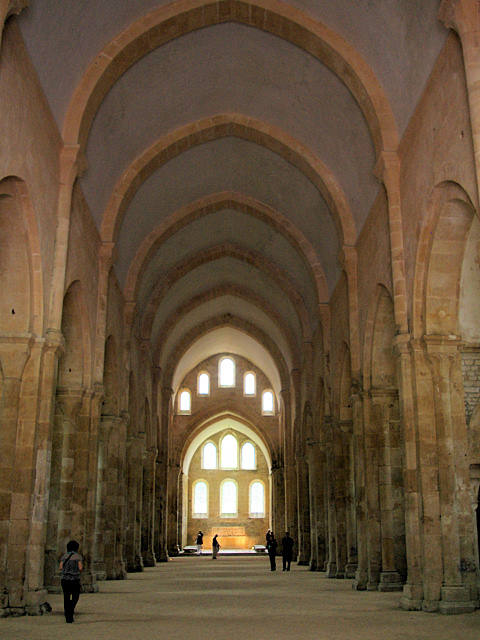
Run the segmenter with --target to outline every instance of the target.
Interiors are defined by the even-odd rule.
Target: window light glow
[[[255,469],[255,448],[253,444],[247,441],[242,447],[241,452],[241,468],[245,470],[251,470]]]
[[[221,467],[225,469],[234,468],[238,468],[238,446],[237,439],[233,435],[229,434],[222,439],[221,444]]]
[[[217,449],[214,443],[208,442],[203,448],[203,463],[202,465],[204,469],[217,469]]]
[[[235,365],[234,361],[230,358],[224,358],[220,361],[219,372],[219,386],[228,386],[230,387],[235,385]]]

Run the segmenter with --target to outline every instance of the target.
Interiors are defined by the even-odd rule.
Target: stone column
[[[364,419],[363,395],[358,384],[352,388],[351,396],[353,420],[353,440],[352,445],[355,462],[354,476],[355,484],[355,504],[357,539],[357,567],[353,587],[357,590],[366,590],[368,581],[368,568],[366,507],[365,464],[365,439],[363,417]]]
[[[1,474],[0,488],[0,581],[2,592],[0,599],[0,615],[22,615],[25,611],[26,602],[24,590],[25,560],[25,551],[28,545],[30,508],[33,476],[33,449],[24,444],[23,439],[24,435],[19,427],[19,414],[21,403],[21,388],[25,367],[29,359],[33,343],[31,336],[20,337],[2,338],[0,342],[0,356],[3,375],[3,391],[1,400],[0,425],[0,448],[2,452],[0,467]]]
[[[367,393],[364,398],[365,424],[365,472],[366,504],[366,530],[367,552],[367,569],[368,577],[367,590],[377,590],[379,585],[382,558],[381,553],[381,537],[378,478],[379,453],[379,440],[382,424],[381,411],[378,405],[373,404],[371,394]]]
[[[334,427],[331,416],[325,416],[324,425],[326,456],[326,480],[328,531],[328,556],[325,568],[327,578],[335,578],[337,574],[337,532],[336,513],[335,490],[335,481],[336,471],[335,467],[334,444],[333,433]]]
[[[270,514],[270,527],[274,532],[277,538],[280,538],[284,531],[289,531],[285,516],[285,484],[283,468],[278,462],[272,462],[271,479],[271,491]],[[294,531],[290,534],[294,535]]]
[[[126,567],[128,572],[139,572],[143,571],[143,564],[141,554],[141,505],[142,491],[143,469],[142,458],[143,434],[132,435],[127,437],[127,476],[126,499],[126,541],[125,545],[126,557]]]
[[[401,591],[403,587],[403,580],[396,569],[393,512],[394,507],[392,481],[392,459],[390,429],[390,408],[392,401],[397,395],[396,390],[386,390],[376,389],[371,391],[373,404],[379,408],[381,423],[380,444],[378,474],[380,509],[381,535],[382,545],[382,564],[379,587],[379,591]]]
[[[73,502],[75,455],[75,434],[77,430],[77,423],[83,397],[85,390],[79,389],[75,392],[64,389],[57,389],[53,422],[50,480],[47,533],[45,548],[45,582],[50,592],[61,592],[60,573],[58,567],[59,559],[64,552],[66,543],[75,535],[79,542],[83,542],[78,538],[79,530],[73,525]]]
[[[129,420],[128,415],[124,414],[121,418],[110,416],[104,419],[112,427],[108,431],[108,437],[106,455],[106,465],[103,502],[104,506],[104,530],[103,537],[106,580],[123,579],[127,577],[124,559],[125,555],[125,474],[126,436],[127,424]]]
[[[168,471],[168,517],[167,540],[167,546],[169,557],[178,556],[178,548],[179,544],[178,537],[178,522],[179,518],[178,505],[179,482],[180,468],[178,464],[170,463]]]
[[[285,488],[285,517],[287,529],[291,532],[297,531],[298,525],[297,521],[296,486],[296,475],[294,463],[294,454],[293,450],[291,393],[290,389],[282,389],[281,394],[284,410],[283,414],[284,418],[283,453],[284,474]],[[295,372],[291,372],[294,377],[298,377]]]
[[[421,498],[419,492],[419,478],[417,462],[418,457],[417,438],[417,419],[415,415],[413,379],[413,368],[415,364],[414,352],[408,336],[400,335],[395,338],[395,350],[397,357],[397,379],[399,384],[400,408],[404,444],[403,459],[403,474],[405,517],[405,528],[407,571],[407,580],[403,588],[403,594],[401,600],[401,607],[406,610],[421,610],[424,594],[422,576],[422,561],[420,523]]]
[[[345,456],[344,441],[342,429],[342,423],[336,422],[333,426],[333,445],[334,465],[335,473],[333,487],[333,492],[335,503],[336,541],[336,578],[344,578],[347,562],[347,521],[346,502],[347,480],[345,464]]]
[[[357,542],[357,533],[355,503],[355,474],[353,446],[353,421],[344,421],[341,425],[344,451],[346,490],[345,496],[346,522],[346,549],[347,557],[345,571],[345,578],[354,579],[356,573],[358,561]]]
[[[147,451],[145,459],[143,482],[143,506],[142,529],[142,555],[144,567],[152,567],[156,565],[154,549],[154,513],[155,491],[155,473],[157,453],[157,448]]]
[[[323,571],[325,562],[325,548],[326,544],[325,533],[326,529],[325,504],[324,478],[325,456],[325,449],[323,444],[310,438],[307,442],[307,455],[309,475],[311,548],[310,571]]]
[[[436,445],[438,460],[438,478],[441,546],[438,550],[443,560],[443,577],[440,595],[439,610],[443,613],[466,613],[475,609],[469,588],[465,586],[463,573],[473,564],[473,548],[468,549],[469,556],[462,555],[461,537],[467,533],[462,531],[459,515],[468,503],[469,474],[464,452],[468,449],[464,416],[455,415],[453,408],[455,394],[460,394],[457,384],[452,383],[455,371],[461,369],[459,350],[459,341],[440,336],[429,336],[424,338],[426,354],[432,376],[434,399],[434,409],[436,433]],[[471,527],[470,538],[473,541],[473,527]]]
[[[105,550],[106,527],[105,510],[105,504],[107,497],[108,449],[108,443],[115,420],[114,416],[103,416],[101,420],[99,432],[97,483],[95,518],[95,529],[94,544],[93,567],[98,580],[106,580]]]
[[[297,543],[298,551],[298,565],[309,565],[310,559],[310,524],[309,501],[309,481],[308,466],[304,455],[296,455],[297,482],[298,510],[298,539]]]
[[[155,554],[157,562],[165,562],[169,560],[168,547],[168,481],[169,483],[168,468],[169,444],[168,439],[171,405],[173,390],[169,387],[161,387],[161,369],[157,367],[155,370],[155,384],[156,390],[155,394],[158,419],[158,456],[156,468],[156,481],[155,485],[156,495],[156,522],[158,522],[158,526],[156,526],[155,547]]]
[[[26,380],[31,382],[30,390],[33,395],[27,397],[30,412],[26,412],[25,417],[30,414],[31,424],[30,434],[34,457],[34,476],[32,502],[30,521],[30,540],[26,551],[27,569],[25,583],[28,590],[26,596],[26,610],[29,615],[39,615],[51,609],[46,601],[47,594],[44,584],[45,544],[47,532],[48,511],[51,469],[52,430],[58,358],[63,349],[62,343],[50,337],[46,339],[38,339],[32,351],[33,361]]]

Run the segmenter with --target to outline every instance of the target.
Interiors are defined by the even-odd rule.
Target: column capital
[[[393,187],[399,187],[399,183],[401,163],[397,151],[387,150],[382,150],[378,157],[374,169],[374,174],[378,179],[384,183],[388,192]]]
[[[4,378],[22,379],[23,371],[30,355],[35,340],[32,334],[28,333],[22,334],[3,334],[0,338],[0,357]]]
[[[10,16],[15,15],[19,15],[23,9],[30,5],[30,0],[0,0],[0,14],[2,18],[3,25]]]
[[[342,268],[347,274],[347,276],[356,273],[357,265],[357,252],[355,247],[350,245],[343,245],[340,250],[338,256],[339,263]]]

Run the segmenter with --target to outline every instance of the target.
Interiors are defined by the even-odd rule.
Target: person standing
[[[220,545],[217,538],[218,538],[218,534],[215,534],[215,535],[212,541],[212,559],[217,559],[218,553],[219,553]]]
[[[289,536],[289,532],[285,532],[285,536],[282,540],[282,553],[283,567],[283,571],[290,571],[290,565],[293,558],[293,554],[294,540]]]
[[[273,531],[270,532],[270,536],[269,540],[267,544],[267,549],[270,561],[271,571],[276,571],[276,555],[278,544],[275,538]]]
[[[197,549],[196,553],[197,555],[201,555],[202,548],[203,544],[203,534],[200,530],[197,535],[196,542]]]
[[[83,569],[82,556],[78,553],[79,543],[72,539],[67,545],[67,553],[63,555],[60,562],[61,580],[61,584],[64,596],[64,612],[67,623],[73,623],[75,618],[73,618],[75,607],[79,599],[81,585],[80,574]]]

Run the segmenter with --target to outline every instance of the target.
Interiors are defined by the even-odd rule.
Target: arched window
[[[237,439],[233,435],[229,434],[222,439],[221,444],[221,468],[227,469],[238,468],[238,446]]]
[[[220,493],[221,517],[228,518],[237,517],[237,484],[232,480],[225,480],[221,486]]]
[[[203,372],[199,375],[198,380],[198,394],[201,395],[209,395],[210,379],[209,374],[204,372]]]
[[[273,392],[269,390],[263,392],[262,399],[262,413],[265,415],[272,415],[274,412],[274,399]]]
[[[265,517],[265,498],[264,485],[259,481],[254,481],[250,486],[250,517]]]
[[[206,481],[198,481],[194,484],[193,491],[193,517],[198,518],[208,518],[208,489]]]
[[[202,455],[202,467],[205,469],[217,469],[217,448],[213,442],[207,442],[203,448]]]
[[[252,470],[256,468],[255,459],[255,449],[254,445],[250,442],[246,442],[241,449],[241,469],[248,470]]]
[[[219,365],[219,386],[224,387],[231,387],[235,386],[235,364],[232,358],[225,357],[220,360]]]
[[[247,372],[244,377],[244,395],[249,396],[254,396],[256,393],[256,380],[254,372]]]
[[[180,394],[179,407],[179,411],[182,413],[190,413],[191,409],[191,395],[189,391],[187,390],[183,390]]]

